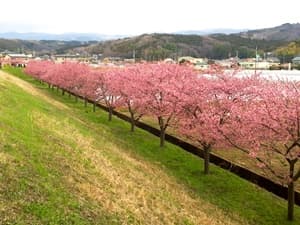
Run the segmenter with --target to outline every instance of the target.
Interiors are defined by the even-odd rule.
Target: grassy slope
[[[119,144],[108,126],[100,126],[94,129],[94,125],[65,105],[46,96],[40,91],[20,80],[0,73],[0,103],[1,107],[0,114],[1,127],[0,144],[0,167],[0,224],[177,224],[237,224],[216,207],[208,202],[200,199],[182,185],[162,171],[159,167],[125,152],[127,147]],[[99,115],[95,115],[94,119],[99,120]],[[244,221],[236,216],[235,220]],[[81,115],[86,116],[84,110]]]
[[[106,112],[98,111],[92,114],[91,107],[84,108],[82,102],[75,104],[73,99],[48,90],[43,86],[27,77],[23,76],[17,68],[8,70],[32,83],[41,90],[38,92],[52,97],[34,97],[6,82],[0,85],[0,200],[0,218],[20,224],[29,222],[49,224],[67,223],[84,224],[142,223],[147,224],[156,222],[185,224],[194,223],[211,224],[220,222],[246,224],[290,224],[285,220],[286,202],[227,172],[212,165],[212,173],[208,176],[202,175],[202,161],[170,144],[164,150],[158,149],[158,139],[138,129],[133,135],[129,131],[129,125],[115,118],[112,123],[107,122]],[[296,206],[296,218],[294,224],[299,224],[300,216],[300,209]]]

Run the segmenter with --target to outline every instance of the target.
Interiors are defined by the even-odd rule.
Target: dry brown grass
[[[60,109],[65,109],[69,108],[65,105],[49,97],[43,93],[39,90],[34,87],[29,83],[20,79],[19,78],[2,71],[0,71],[0,81],[7,81],[16,85],[21,88],[25,91],[29,93],[34,96],[36,96],[43,99],[43,100]]]
[[[2,144],[4,139],[3,138],[1,134],[0,137],[0,178],[4,177],[4,179],[7,177],[13,177],[14,169],[16,165],[15,159],[9,154],[1,151],[2,147],[3,148]],[[18,204],[14,201],[0,201],[0,224],[6,224],[6,221],[8,221],[12,219],[17,217],[18,208]],[[5,196],[4,196],[7,183],[3,182],[0,182],[0,199],[5,199]],[[11,174],[4,174],[2,170],[5,167],[9,167],[11,172]]]
[[[12,159],[11,155],[8,154],[4,152],[0,152],[0,163],[2,164],[6,164],[12,161]]]
[[[69,155],[73,155],[72,160],[65,160],[61,163],[68,165],[70,171],[65,177],[66,182],[81,199],[88,199],[98,203],[108,214],[115,214],[122,218],[122,224],[208,224],[212,225],[217,224],[246,224],[237,217],[232,215],[236,221],[232,220],[219,209],[213,205],[200,199],[194,195],[182,185],[178,184],[175,179],[163,172],[159,166],[149,163],[130,155],[108,140],[106,138],[105,134],[99,134],[96,139],[89,135],[83,135],[81,131],[70,123],[69,119],[62,120],[37,112],[33,112],[33,120],[40,129],[49,129],[49,135],[53,135],[60,140],[64,140],[64,148]],[[84,165],[83,161],[90,163],[88,168]]]

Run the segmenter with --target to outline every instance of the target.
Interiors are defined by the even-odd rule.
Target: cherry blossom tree
[[[173,123],[174,123],[177,117],[180,113],[181,109],[180,105],[183,103],[182,98],[183,93],[188,90],[189,86],[196,78],[196,72],[190,67],[171,64],[158,63],[156,64],[140,64],[140,70],[143,71],[142,78],[142,82],[139,84],[141,88],[140,99],[142,105],[146,113],[157,118],[160,130],[160,146],[163,147],[164,146],[166,129]]]
[[[257,96],[253,95],[249,101],[244,101],[241,107],[236,109],[232,116],[238,118],[238,120],[233,120],[231,124],[235,124],[241,128],[228,135],[228,137],[234,137],[234,145],[241,149],[248,151],[252,157],[258,160],[260,168],[270,173],[283,183],[288,186],[288,219],[293,221],[294,201],[294,190],[295,182],[300,178],[300,167],[297,163],[300,155],[300,86],[298,82],[282,80],[271,80],[261,79],[261,85],[257,89]]]
[[[263,78],[258,75],[253,76],[230,79],[222,77],[221,82],[217,82],[217,89],[213,88],[216,93],[216,110],[223,115],[221,126],[216,127],[220,136],[226,140],[230,145],[249,154],[253,159],[257,161],[257,166],[268,176],[272,176],[272,179],[279,181],[288,186],[288,219],[293,220],[294,194],[294,185],[300,176],[300,167],[296,165],[300,155],[300,115],[299,106],[300,100],[299,83],[285,80],[275,80]]]
[[[227,136],[224,134],[239,128],[232,126],[231,117],[233,110],[240,106],[237,102],[246,101],[248,96],[252,96],[253,88],[257,82],[256,76],[242,77],[238,77],[238,70],[229,71],[225,71],[219,67],[211,67],[210,69],[202,73],[194,84],[189,87],[189,92],[186,92],[186,96],[184,101],[182,113],[177,128],[179,133],[191,140],[193,140],[203,152],[204,160],[204,173],[209,174],[209,162],[211,149],[215,147],[225,149],[232,148]]]
[[[204,161],[204,173],[207,174],[209,173],[209,160],[210,152],[212,148],[215,144],[219,136],[216,132],[215,125],[214,123],[219,123],[218,118],[215,118],[212,102],[210,98],[210,93],[212,82],[208,78],[202,77],[192,83],[189,87],[189,92],[185,92],[184,101],[179,119],[176,125],[177,130],[180,134],[197,143],[199,148],[203,151]]]
[[[24,71],[25,71],[25,73],[29,74],[33,77],[39,80],[44,82],[48,82],[46,77],[45,77],[47,73],[54,65],[55,64],[51,61],[29,61]]]
[[[85,107],[87,104],[87,100],[90,100],[94,102],[93,105],[93,111],[95,111],[96,107],[96,103],[99,96],[97,96],[97,88],[103,84],[103,75],[101,71],[101,70],[97,69],[99,70],[90,69],[89,73],[86,74],[85,81],[83,86],[80,90],[81,94],[84,96],[85,100]]]
[[[77,101],[77,95],[81,94],[80,93],[80,89],[82,89],[84,84],[85,84],[85,80],[90,69],[87,65],[81,63],[71,62],[64,62],[60,64],[56,64],[54,70],[51,75],[52,75],[54,79],[53,83],[54,83],[59,87],[65,89],[74,94],[75,94]]]
[[[94,72],[95,77],[94,77],[96,84],[95,96],[95,100],[98,102],[103,102],[106,106],[108,109],[108,120],[111,121],[112,119],[113,110],[118,106],[122,100],[122,97],[117,85],[115,85],[115,84],[119,78],[121,72],[121,68],[109,68],[105,70],[99,70]]]
[[[131,130],[133,133],[135,126],[136,122],[140,120],[145,113],[143,105],[143,97],[142,93],[143,87],[142,85],[144,81],[142,76],[143,72],[142,68],[144,67],[139,64],[137,64],[132,66],[128,66],[123,69],[119,76],[115,81],[114,84],[119,91],[122,98],[122,102],[120,102],[119,107],[126,106],[128,111],[130,115]]]

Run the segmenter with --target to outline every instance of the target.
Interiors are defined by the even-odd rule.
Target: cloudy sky
[[[156,32],[171,32],[187,30],[200,30],[220,28],[247,29],[263,28],[276,26],[285,23],[295,23],[300,22],[300,16],[299,12],[300,4],[299,0],[272,1],[256,0],[247,1],[237,0],[208,0],[204,1],[198,0],[104,0],[3,0],[0,5],[1,9],[0,14],[0,32],[41,32],[54,33],[77,32],[87,32],[107,34],[136,34]]]

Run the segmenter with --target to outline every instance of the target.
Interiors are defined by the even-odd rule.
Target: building
[[[243,69],[255,69],[256,65],[256,63],[255,59],[251,58],[247,58],[249,59],[243,59],[239,61],[239,66]]]
[[[214,60],[214,64],[218,65],[223,68],[225,69],[236,68],[238,66],[239,58],[235,57],[230,58],[221,60]]]
[[[171,58],[165,58],[164,61],[165,63],[174,64],[177,62],[175,61]]]
[[[186,56],[178,58],[178,63],[181,64],[186,64],[193,65],[195,69],[199,70],[208,69],[209,65],[208,64],[208,60],[204,58],[196,58],[189,56]]]
[[[280,59],[277,57],[276,57],[272,56],[274,57],[270,56],[266,58],[266,62],[267,61],[271,63],[281,64],[280,63]]]
[[[86,61],[86,58],[84,58],[79,54],[58,54],[51,57],[53,58],[53,59],[58,62],[71,61]]]
[[[275,58],[271,60],[257,60],[254,58],[250,58],[248,59],[241,60],[240,59],[239,64],[242,69],[253,69],[264,70],[268,70],[271,68],[275,67],[279,67],[280,63],[279,64],[279,60],[275,59]]]
[[[9,65],[23,67],[27,64],[29,60],[33,58],[32,54],[27,54],[11,53],[5,52],[1,54],[1,64],[4,65]]]
[[[300,56],[298,56],[292,59],[292,63],[296,65],[300,65]]]

